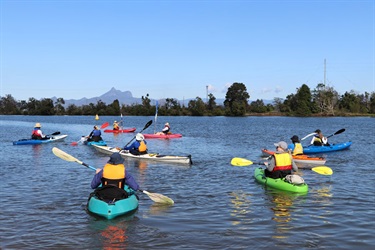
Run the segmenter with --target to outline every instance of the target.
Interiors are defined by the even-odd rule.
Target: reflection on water
[[[232,209],[230,214],[233,220],[232,223],[233,225],[246,224],[250,221],[250,218],[247,216],[245,216],[251,212],[251,205],[250,194],[244,192],[240,192],[236,193],[237,192],[232,192],[228,195],[230,195],[230,200]]]
[[[271,201],[271,205],[270,209],[273,211],[274,215],[271,219],[276,222],[275,232],[272,237],[274,238],[283,239],[288,238],[289,234],[293,229],[293,225],[291,223],[293,219],[292,213],[296,208],[295,203],[297,200],[299,204],[306,198],[307,194],[300,194],[284,192],[270,189],[267,189],[266,192],[267,198]]]

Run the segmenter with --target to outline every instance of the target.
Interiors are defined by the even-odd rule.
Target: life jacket
[[[118,187],[122,189],[124,188],[125,176],[125,168],[124,164],[119,164],[115,165],[107,163],[103,168],[102,184],[103,186],[108,185],[110,185]]]
[[[304,154],[303,153],[303,147],[301,143],[295,143],[294,145],[294,149],[292,153],[294,155]]]
[[[113,130],[119,130],[119,125],[116,123],[114,123],[113,126]]]
[[[34,128],[36,129],[33,129],[32,134],[32,139],[34,139],[38,140],[39,138],[39,140],[43,138],[42,137],[39,133],[39,129],[38,128]]]
[[[314,136],[313,144],[319,146],[323,145],[323,142],[320,137],[316,136]]]
[[[284,152],[286,153],[277,153],[273,155],[275,159],[275,166],[272,172],[279,171],[292,170],[292,162],[291,157],[288,152]]]
[[[138,148],[138,150],[140,153],[148,151],[147,150],[147,146],[145,142],[144,141],[140,141],[139,144],[140,144]]]
[[[101,136],[101,131],[96,129],[94,130],[93,131],[92,137],[93,136]]]

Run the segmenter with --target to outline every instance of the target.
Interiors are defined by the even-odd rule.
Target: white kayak
[[[127,151],[123,150],[119,151],[116,147],[102,146],[96,145],[92,145],[96,150],[100,152],[105,154],[110,155],[116,152],[119,152],[122,157],[127,158],[141,159],[172,163],[191,164],[192,164],[191,155],[183,156],[166,155],[162,155],[158,153],[149,153],[145,154],[137,155],[132,154]]]

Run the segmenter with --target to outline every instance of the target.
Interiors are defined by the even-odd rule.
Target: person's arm
[[[136,181],[134,177],[126,170],[125,171],[125,184],[126,184],[131,188],[136,191],[139,189],[139,186]]]
[[[298,167],[292,157],[291,155],[292,167],[293,171],[296,172],[298,171]]]
[[[128,146],[126,148],[124,145],[123,149],[125,150],[129,150],[135,147],[134,145],[136,141],[134,142]]]
[[[98,187],[101,183],[101,180],[103,175],[103,171],[102,169],[98,169],[97,168],[96,173],[92,180],[91,184],[91,188],[94,189]]]
[[[327,144],[328,144],[328,139],[326,137],[322,137],[322,141],[324,145]]]
[[[265,163],[265,165],[268,171],[270,171],[270,172],[274,169],[275,165],[275,159],[273,156],[270,161],[267,163]]]

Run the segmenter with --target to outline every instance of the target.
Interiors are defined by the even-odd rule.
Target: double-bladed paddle
[[[151,119],[150,121],[146,123],[143,129],[139,132],[137,133],[141,133],[151,125],[153,121]],[[124,147],[124,148],[130,144],[136,137],[135,135]]]
[[[331,137],[335,135],[343,133],[345,130],[345,128],[341,129],[330,135],[325,138],[327,138]],[[313,133],[311,133],[302,138],[301,140],[304,140],[309,137],[316,134],[315,132]]]
[[[262,162],[253,162],[247,159],[235,157],[231,160],[231,164],[234,166],[247,166],[255,164],[256,165],[264,165],[264,163]],[[317,166],[310,169],[317,173],[323,175],[332,175],[333,173],[332,169],[326,166]]]
[[[97,169],[81,161],[67,153],[55,147],[53,147],[52,152],[58,157],[66,161],[72,162],[76,162],[82,165],[95,171]],[[174,204],[174,201],[170,198],[161,194],[155,193],[151,193],[145,190],[143,190],[139,189],[139,191],[145,194],[152,200],[155,202],[159,203],[168,204]]]

